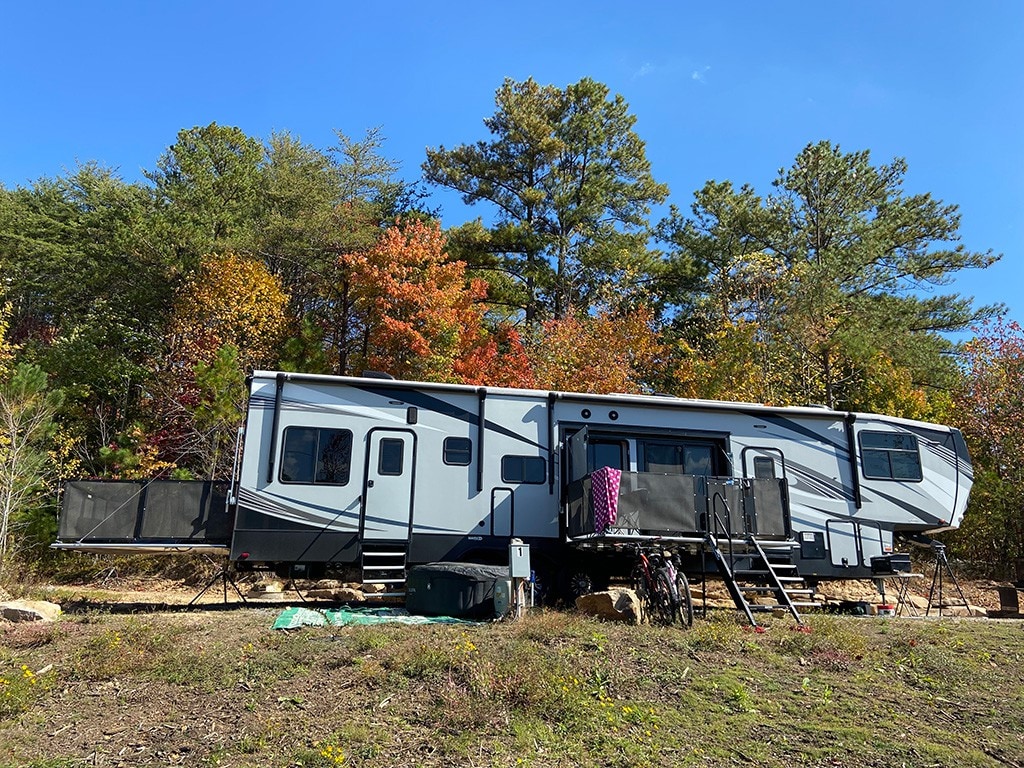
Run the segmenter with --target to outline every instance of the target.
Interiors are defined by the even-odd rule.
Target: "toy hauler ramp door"
[[[194,549],[225,550],[230,544],[233,527],[233,510],[229,511],[227,503],[228,483],[219,481],[70,481],[65,484],[56,548],[89,551],[158,552]]]

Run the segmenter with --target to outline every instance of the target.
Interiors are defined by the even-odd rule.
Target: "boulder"
[[[377,594],[386,592],[388,588],[385,584],[377,583],[363,583],[360,587],[361,591],[366,594]]]
[[[858,602],[874,602],[878,600],[879,594],[874,582],[869,580],[850,580],[848,581],[824,581],[818,586],[818,591],[826,600],[841,602],[845,601]]]
[[[904,597],[904,602],[910,605],[914,610],[921,611],[926,611],[929,607],[929,602],[927,597],[914,594],[909,594]]]
[[[11,622],[19,622],[42,621],[47,622],[56,620],[61,613],[61,607],[57,604],[46,601],[14,600],[0,603],[0,615],[4,619]]]
[[[335,599],[340,602],[361,602],[366,600],[364,593],[359,589],[345,586],[334,590]]]
[[[276,600],[283,601],[286,597],[283,584],[278,581],[260,583],[253,585],[246,594],[247,598],[258,600]]]
[[[575,600],[575,606],[580,612],[608,620],[639,624],[642,613],[641,604],[634,590],[626,588],[613,588],[608,590],[580,596]]]

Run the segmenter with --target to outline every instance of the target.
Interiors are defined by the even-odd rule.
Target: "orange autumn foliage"
[[[490,333],[481,329],[479,336],[454,364],[453,370],[459,382],[477,386],[491,386],[517,388],[531,388],[535,386],[532,368],[522,339],[516,330],[506,325]]]
[[[645,307],[625,313],[616,315],[606,312],[593,316],[573,316],[544,323],[530,345],[528,353],[532,364],[535,386],[546,389],[595,393],[639,393],[643,391],[651,373],[656,370],[666,351],[655,329],[653,312]]]
[[[481,280],[466,280],[464,262],[449,261],[444,251],[446,239],[436,222],[411,221],[393,225],[384,231],[378,241],[366,251],[341,255],[340,260],[352,287],[354,308],[361,334],[361,343],[349,359],[349,371],[356,372],[361,368],[384,371],[399,378],[432,381],[452,381],[455,362],[480,332],[483,310],[479,303],[486,294],[486,284]]]

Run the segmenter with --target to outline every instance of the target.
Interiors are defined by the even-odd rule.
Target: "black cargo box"
[[[911,571],[910,555],[905,553],[894,553],[881,556],[875,556],[870,559],[872,574],[878,574],[904,573]]]
[[[509,579],[508,566],[493,566],[447,562],[415,566],[409,570],[406,583],[406,609],[412,614],[428,616],[447,616],[470,619],[486,619],[495,617],[494,595],[495,581]]]

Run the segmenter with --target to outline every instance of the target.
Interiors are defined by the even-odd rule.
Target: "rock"
[[[941,608],[941,616],[968,617],[986,617],[988,613],[987,609],[974,605],[968,605],[958,604],[960,605],[945,606]],[[934,607],[932,611],[938,611]]]
[[[334,600],[334,589],[325,588],[327,589],[318,588],[305,591],[305,597],[309,599],[320,600]]]
[[[322,590],[331,590],[338,589],[344,586],[350,586],[335,579],[322,579],[315,582],[315,584],[311,585],[311,589]]]
[[[277,580],[272,582],[265,582],[253,585],[246,594],[247,598],[259,600],[285,600],[286,596],[283,584]]]
[[[869,602],[874,602],[878,600],[879,594],[874,582],[869,580],[851,580],[849,581],[822,581],[818,588],[818,592],[829,600],[858,602],[862,601]]]
[[[927,610],[929,607],[929,602],[927,597],[912,594],[906,596],[905,601],[909,602],[915,609],[922,610]]]
[[[340,587],[334,591],[335,599],[340,602],[361,602],[366,600],[366,597],[362,591],[358,589],[354,589],[350,587]]]
[[[7,621],[16,622],[43,621],[47,622],[56,620],[61,613],[61,607],[57,604],[45,601],[14,600],[0,603],[0,616]]]
[[[361,590],[344,587],[339,587],[332,589],[316,589],[307,591],[305,596],[311,599],[324,600],[335,602],[362,602],[367,599]]]
[[[376,594],[386,592],[388,588],[385,584],[373,583],[364,583],[360,585],[361,591],[366,594]]]
[[[608,590],[580,596],[575,600],[575,606],[580,612],[608,620],[638,624],[641,616],[641,603],[634,590],[625,588],[613,588]]]

